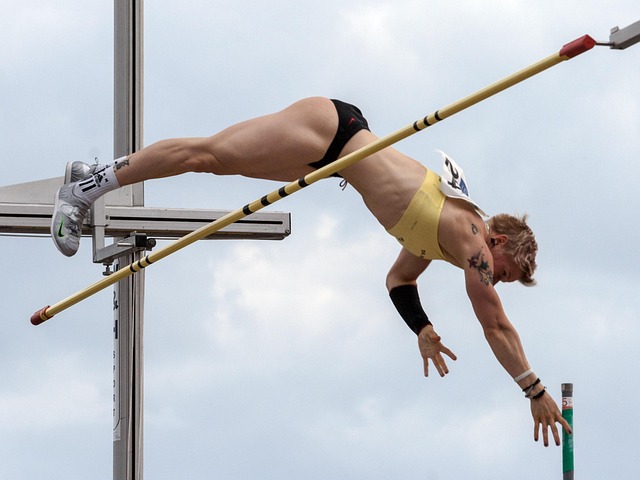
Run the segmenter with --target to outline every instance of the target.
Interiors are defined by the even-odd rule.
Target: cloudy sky
[[[320,182],[269,208],[292,213],[293,233],[286,241],[207,241],[192,246],[146,270],[145,367],[145,476],[152,479],[424,479],[535,480],[561,477],[561,449],[534,442],[529,403],[493,357],[466,297],[461,272],[443,263],[434,264],[420,282],[420,294],[442,339],[459,357],[446,378],[424,377],[414,335],[396,314],[384,288],[384,277],[400,248],[369,215],[353,188],[342,192],[335,179]],[[640,45],[624,51],[596,48],[402,142],[397,148],[439,171],[439,148],[464,166],[472,196],[488,212],[527,212],[540,244],[538,286],[501,285],[498,290],[534,368],[558,402],[562,382],[575,383],[576,468],[581,479],[631,478],[638,473],[640,326],[638,263],[637,181],[640,176]],[[347,100],[361,107],[374,131],[382,136],[548,55],[585,33],[606,41],[611,27],[628,25],[640,19],[638,0],[582,1],[437,1],[147,0],[145,8],[145,145],[167,137],[208,135],[238,121],[277,110],[304,96],[323,95]],[[109,288],[36,328],[27,321],[34,310],[56,302],[101,278],[101,266],[92,265],[90,239],[72,259],[62,257],[47,238],[1,237],[3,327],[0,339],[0,479],[112,479],[112,292]],[[66,161],[113,157],[113,3],[108,0],[0,0],[0,186],[60,176]],[[146,184],[146,206],[235,209],[281,186],[273,182],[193,174]]]

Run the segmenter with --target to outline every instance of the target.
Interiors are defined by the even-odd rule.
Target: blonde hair
[[[533,286],[537,282],[532,278],[536,268],[536,257],[538,246],[532,231],[526,222],[528,215],[516,216],[505,214],[499,214],[490,218],[488,222],[492,231],[497,234],[502,234],[507,235],[509,239],[504,246],[505,251],[520,269],[522,274],[518,281],[526,286]]]

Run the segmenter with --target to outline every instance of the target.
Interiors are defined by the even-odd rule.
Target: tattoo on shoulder
[[[477,226],[473,223],[471,225],[471,230],[474,235],[476,235],[478,232],[479,231]]]
[[[480,277],[480,281],[485,285],[493,285],[493,273],[489,267],[488,263],[485,258],[484,252],[483,254],[481,249],[477,254],[468,259],[469,264],[469,268],[473,268],[478,271]]]

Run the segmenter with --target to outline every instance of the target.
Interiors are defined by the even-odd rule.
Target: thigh
[[[237,174],[251,177],[285,181],[292,181],[312,171],[308,164],[322,158],[336,133],[338,125],[338,115],[332,102],[326,98],[314,97],[296,102],[282,111],[236,124],[207,139],[207,148],[217,160],[221,174]]]

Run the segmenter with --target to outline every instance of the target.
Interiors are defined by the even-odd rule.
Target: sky
[[[490,351],[464,292],[462,271],[436,261],[419,281],[420,294],[438,333],[458,357],[448,376],[424,378],[415,337],[395,312],[384,287],[385,276],[400,247],[375,221],[351,187],[342,192],[335,178],[318,183],[264,210],[291,212],[293,233],[283,241],[202,241],[146,269],[144,351],[144,473],[148,479],[330,479],[484,480],[561,478],[561,448],[534,442],[529,403]],[[521,337],[529,361],[558,403],[561,383],[574,382],[575,465],[579,479],[633,478],[640,468],[637,366],[640,362],[640,320],[637,260],[640,161],[640,45],[621,51],[599,46],[399,143],[395,147],[439,172],[441,148],[464,167],[472,197],[487,213],[528,213],[540,247],[535,288],[512,284],[497,286],[506,311]],[[606,42],[611,28],[640,21],[640,7],[635,0],[588,1],[342,1],[148,0],[145,6],[144,145],[166,138],[210,135],[235,122],[281,109],[301,97],[322,95],[354,103],[362,109],[374,133],[383,136],[557,51],[565,44],[585,34]],[[2,331],[0,345],[0,479],[112,479],[113,292],[106,289],[36,328],[28,322],[33,311],[66,297],[101,278],[102,266],[91,264],[91,240],[85,239],[75,258],[62,257],[48,239],[0,236]],[[67,161],[113,159],[113,2],[73,0],[0,0],[0,186],[61,176]],[[278,182],[191,174],[145,183],[145,206],[235,209],[281,186]]]

